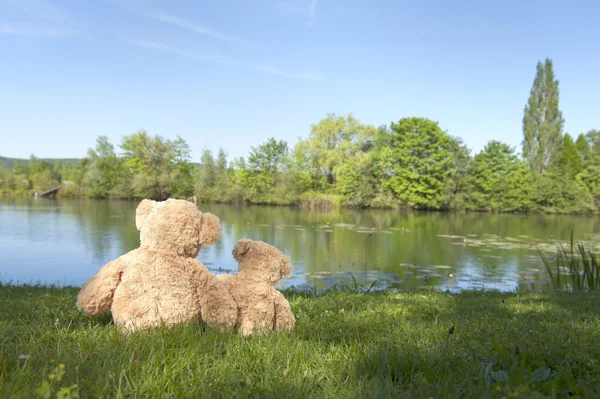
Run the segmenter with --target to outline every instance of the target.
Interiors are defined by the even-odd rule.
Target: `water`
[[[548,278],[536,248],[553,253],[558,239],[567,242],[573,230],[576,239],[583,240],[595,251],[600,252],[600,236],[595,235],[600,226],[600,217],[591,216],[539,215],[501,215],[375,210],[364,211],[340,209],[327,212],[306,211],[285,207],[234,206],[207,204],[199,204],[200,209],[214,213],[222,219],[223,235],[218,244],[201,249],[199,258],[213,273],[236,272],[237,264],[230,253],[238,239],[247,238],[265,241],[276,246],[292,258],[293,276],[277,284],[279,288],[288,286],[322,289],[337,284],[368,286],[375,282],[374,288],[409,289],[419,287],[455,290],[473,288],[507,290],[538,290],[547,286]],[[22,198],[2,198],[0,202],[0,280],[5,282],[74,285],[82,285],[107,262],[139,246],[139,233],[135,227],[134,219],[137,202],[97,200],[61,200]]]

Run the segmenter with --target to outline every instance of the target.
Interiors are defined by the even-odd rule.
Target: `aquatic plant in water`
[[[538,251],[543,261],[553,286],[554,290],[584,291],[595,290],[600,290],[600,264],[597,259],[595,253],[586,249],[582,242],[578,242],[576,250],[574,244],[573,233],[571,236],[570,247],[567,248],[560,242],[555,261],[555,267],[553,272],[552,262],[540,250]]]

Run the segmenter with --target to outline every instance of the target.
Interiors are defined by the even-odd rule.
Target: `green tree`
[[[224,202],[229,201],[231,194],[231,179],[232,179],[227,159],[227,154],[221,147],[218,153],[216,162],[215,167],[216,188],[217,192],[214,199],[218,202]]]
[[[448,177],[444,195],[446,203],[445,207],[449,209],[464,209],[469,195],[473,185],[472,181],[473,179],[470,170],[472,159],[470,151],[466,146],[461,139],[453,136],[451,149],[453,166]]]
[[[83,178],[83,182],[87,194],[92,197],[104,198],[108,198],[111,192],[115,187],[119,178],[120,160],[118,159],[113,146],[106,136],[98,136],[95,149],[88,149],[88,157],[90,163]]]
[[[578,174],[583,168],[581,155],[576,144],[573,140],[571,136],[567,132],[563,137],[561,156],[559,163],[561,172],[565,177],[572,178]]]
[[[578,138],[577,145],[581,155],[583,153],[583,170],[576,176],[576,180],[586,187],[591,196],[591,201],[596,209],[600,203],[600,130],[591,130],[585,134],[585,145],[583,139],[581,139],[582,135]]]
[[[278,141],[273,138],[271,138],[257,147],[252,147],[247,164],[248,173],[245,180],[244,195],[245,199],[253,203],[287,203],[286,196],[289,200],[289,193],[284,192],[278,184],[279,173],[285,169],[286,161],[288,154],[288,144],[284,141]],[[279,191],[278,195],[274,194]]]
[[[392,122],[388,141],[391,155],[386,162],[390,163],[390,170],[386,180],[387,185],[401,201],[405,206],[429,209],[439,209],[447,202],[444,193],[447,186],[449,176],[455,172],[453,160],[453,151],[455,144],[452,138],[439,127],[438,123],[428,119],[412,117],[402,119],[397,123]]]
[[[586,160],[590,151],[590,144],[587,138],[582,132],[578,137],[576,142],[576,146],[579,154],[583,162]]]
[[[552,61],[547,58],[544,64],[538,62],[536,75],[527,105],[525,107],[523,122],[523,130],[524,138],[522,144],[524,157],[534,171],[541,175],[556,162],[560,155],[561,138],[564,121],[559,106],[559,84],[554,74]]]
[[[300,169],[306,171],[302,177],[303,180],[309,179],[313,190],[346,192],[351,187],[356,185],[356,177],[358,172],[352,170],[348,163],[355,165],[360,163],[362,168],[371,162],[365,155],[372,149],[377,131],[373,126],[363,124],[351,115],[345,116],[338,116],[330,114],[317,124],[312,126],[310,136],[305,140],[301,140],[296,147],[294,157]],[[346,179],[337,191],[336,186],[340,178]]]
[[[171,197],[186,197],[192,195],[194,186],[194,171],[190,161],[191,157],[189,146],[186,141],[179,137],[174,140],[168,140],[158,135],[151,137],[146,131],[142,130],[124,138],[121,147],[124,152],[125,163],[133,177],[132,181],[133,195],[137,197],[151,198],[161,200]]]
[[[197,199],[202,202],[209,202],[215,200],[215,186],[217,175],[216,177],[215,162],[212,153],[210,149],[204,149],[201,158],[201,163],[198,174],[198,181],[196,191]]]
[[[477,210],[502,211],[509,210],[515,211],[520,205],[515,202],[515,198],[523,198],[516,202],[526,201],[524,196],[516,194],[525,188],[520,186],[525,176],[517,175],[523,173],[521,162],[518,158],[513,148],[506,144],[492,140],[474,157],[471,169],[471,173],[474,179],[472,192],[470,198],[469,208]],[[510,204],[507,204],[507,196],[510,196]]]

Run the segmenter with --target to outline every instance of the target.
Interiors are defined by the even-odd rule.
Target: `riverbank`
[[[600,293],[582,294],[503,294],[491,292],[438,293],[346,292],[330,291],[319,295],[307,292],[284,291],[297,317],[297,328],[291,333],[279,333],[245,339],[232,333],[223,334],[189,325],[126,337],[118,333],[108,314],[95,318],[85,318],[74,308],[78,288],[0,286],[0,397],[33,397],[37,390],[55,393],[62,389],[78,392],[80,397],[349,397],[463,398],[532,396],[536,392],[553,397],[579,396],[590,397],[600,395],[600,344]]]
[[[541,210],[532,210],[528,212],[518,212],[453,209],[437,209],[423,210],[402,206],[395,204],[380,203],[372,206],[361,207],[344,204],[342,196],[332,194],[308,193],[301,196],[298,200],[287,203],[275,202],[262,202],[256,203],[248,201],[239,200],[221,201],[202,201],[195,196],[183,198],[199,204],[219,204],[239,206],[247,205],[258,206],[285,207],[296,208],[309,211],[328,211],[336,209],[383,210],[442,212],[440,213],[495,214],[534,215],[597,215],[599,211],[587,212],[566,211],[558,209],[548,208]],[[34,197],[36,190],[0,190],[0,197],[12,198]],[[59,191],[56,198],[61,199],[100,199],[77,194],[73,186],[66,191]],[[142,198],[106,198],[106,200],[129,201],[135,201],[139,202]]]

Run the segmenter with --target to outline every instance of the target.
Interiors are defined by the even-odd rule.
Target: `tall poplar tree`
[[[538,62],[536,76],[531,90],[529,99],[524,111],[523,128],[524,139],[522,143],[523,147],[523,156],[529,163],[533,171],[542,175],[559,159],[564,120],[559,109],[559,94],[558,81],[554,76],[552,60],[546,58],[545,63]]]

